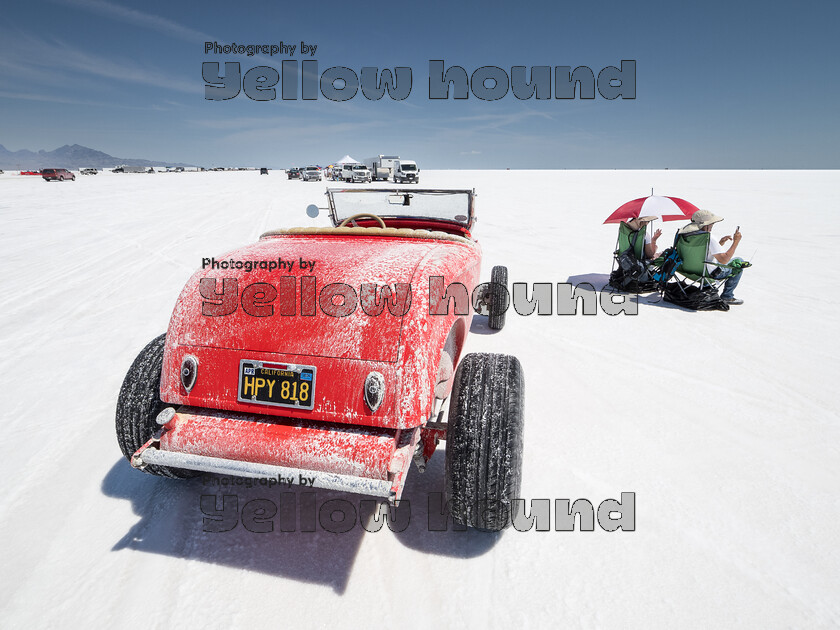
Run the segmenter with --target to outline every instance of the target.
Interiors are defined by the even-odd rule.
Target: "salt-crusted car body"
[[[475,354],[468,375],[456,374],[473,314],[470,295],[489,309],[491,326],[499,328],[501,281],[494,269],[494,284],[478,287],[482,250],[473,238],[474,192],[466,190],[329,190],[328,194],[332,227],[290,228],[266,232],[257,242],[203,262],[202,268],[189,279],[177,302],[166,334],[153,341],[138,357],[123,384],[117,410],[117,433],[121,448],[133,466],[161,475],[183,477],[198,471],[255,477],[282,477],[301,484],[350,491],[399,500],[412,460],[422,471],[441,439],[453,439],[453,405],[474,416],[479,407],[468,390],[450,405],[449,422],[442,422],[442,407],[455,385],[456,393],[497,377],[506,381],[494,405],[513,392],[514,404],[502,403],[501,424],[520,427],[494,437],[504,443],[498,466],[514,468],[488,496],[506,505],[518,489],[521,442],[522,371],[514,357]],[[475,486],[468,480],[451,479],[450,469],[469,463],[470,452],[452,464],[447,453],[447,487],[451,500],[474,501],[469,490],[452,490],[452,485]],[[469,433],[488,432],[461,420],[457,448],[488,455]],[[459,520],[497,530],[496,521],[475,521],[468,507]]]

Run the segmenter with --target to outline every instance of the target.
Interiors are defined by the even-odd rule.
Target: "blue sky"
[[[379,2],[329,2],[126,2],[115,0],[63,0],[59,2],[12,2],[4,6],[0,30],[0,143],[8,149],[47,149],[77,143],[121,157],[181,161],[206,166],[247,165],[281,167],[334,161],[346,153],[360,159],[380,153],[396,153],[434,168],[840,168],[837,65],[840,55],[836,27],[840,20],[839,3],[680,2]],[[391,68],[404,65],[413,69],[413,89],[406,101],[368,101],[360,94],[348,101],[251,101],[243,93],[230,101],[205,101],[201,65],[204,61],[239,61],[243,71],[260,64],[280,69],[283,56],[205,55],[203,42],[314,45],[320,73],[332,66]],[[428,77],[431,58],[472,71],[482,66],[588,66],[595,72],[628,58],[636,61],[636,99],[517,100],[511,93],[497,101],[429,100]]]

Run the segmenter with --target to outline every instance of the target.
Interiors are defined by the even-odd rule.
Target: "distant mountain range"
[[[138,166],[144,167],[155,166],[177,167],[176,166],[190,167],[194,165],[182,163],[176,163],[129,158],[118,158],[90,148],[76,144],[66,145],[52,151],[41,150],[37,152],[26,150],[10,151],[0,144],[0,169],[7,170],[31,170],[54,167],[76,170],[83,167],[104,168],[112,168],[119,165]]]

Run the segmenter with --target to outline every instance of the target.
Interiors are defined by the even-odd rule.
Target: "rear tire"
[[[157,414],[168,405],[160,399],[159,391],[166,334],[153,339],[139,354],[129,369],[121,388],[116,409],[116,430],[118,443],[124,456],[130,461],[133,454],[150,439],[152,438],[159,428],[156,422]],[[156,475],[173,478],[188,478],[200,474],[196,471],[153,465],[147,465],[143,471]]]
[[[501,354],[469,354],[462,359],[456,371],[448,419],[446,454],[446,497],[454,522],[481,530],[499,531],[509,526],[514,515],[514,500],[520,497],[523,433],[524,380],[520,363],[515,357]]]
[[[496,266],[492,268],[491,277],[491,284],[490,289],[491,293],[489,307],[488,325],[491,329],[500,330],[505,326],[506,311],[509,306],[509,295],[507,290],[508,282],[508,269],[504,266]]]

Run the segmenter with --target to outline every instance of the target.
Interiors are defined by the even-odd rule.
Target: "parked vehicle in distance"
[[[42,175],[40,170],[35,171],[31,170],[27,170],[29,171],[21,171],[20,174],[23,175],[34,176],[32,175],[38,176]]]
[[[269,173],[269,169],[265,167],[261,167],[263,168],[260,168],[260,175],[268,175]]]
[[[371,172],[364,164],[356,163],[347,163],[342,165],[342,170],[341,179],[348,183],[371,182]]]
[[[365,160],[365,165],[370,169],[373,181],[387,181],[392,177],[395,163],[399,160],[399,156],[379,155]]]
[[[260,262],[252,268],[200,269],[188,280],[173,309],[168,330],[147,344],[129,369],[119,393],[115,421],[117,442],[132,467],[163,477],[186,478],[205,472],[253,478],[284,478],[306,486],[382,497],[392,505],[400,500],[412,461],[422,473],[441,440],[446,440],[445,471],[440,480],[450,514],[457,523],[495,532],[508,526],[518,510],[523,450],[524,375],[518,359],[506,354],[464,353],[473,315],[469,295],[487,309],[489,327],[500,330],[507,307],[507,268],[495,266],[489,283],[479,284],[483,249],[472,235],[475,193],[471,190],[346,189],[328,189],[331,225],[279,229],[264,233],[257,242],[226,254],[230,259]],[[272,265],[280,261],[311,261],[312,275],[282,277]],[[461,298],[450,297],[451,287],[462,289]],[[433,277],[442,280],[438,289],[431,290]],[[311,205],[306,214],[317,217],[317,207]]]
[[[303,170],[302,177],[302,181],[321,181],[322,179],[321,171],[318,167],[314,166],[308,166]]]
[[[57,169],[44,169],[40,172],[45,181],[63,181],[68,180],[75,181],[75,175],[66,169],[59,168]]]
[[[394,170],[394,183],[419,183],[419,173],[420,171],[415,161],[409,160],[404,160],[400,159],[395,161]]]
[[[301,173],[300,169],[295,167],[288,170],[287,171],[288,179],[300,179],[301,177]]]
[[[83,168],[79,171],[81,175],[94,175],[98,174],[98,170],[95,168]]]

